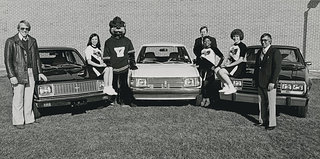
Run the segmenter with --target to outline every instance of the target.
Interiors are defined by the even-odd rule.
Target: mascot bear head
[[[124,20],[123,22],[120,17],[116,16],[112,21],[111,20],[109,24],[110,30],[109,30],[111,34],[111,35],[117,38],[120,38],[124,36],[126,32],[126,28]]]

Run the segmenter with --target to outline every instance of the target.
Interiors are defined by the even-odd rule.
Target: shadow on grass
[[[244,117],[250,121],[254,123],[258,123],[258,121],[254,116],[253,118],[254,114],[256,117],[259,113],[258,106],[257,104],[245,103],[241,103],[226,101],[218,101],[220,102],[213,104],[215,105],[207,108],[209,109],[213,109],[219,111],[224,111],[233,112],[239,114]]]
[[[223,101],[223,100],[216,103],[215,102],[214,106],[206,107],[209,109],[213,109],[219,111],[225,111],[237,113],[246,118],[250,121],[254,123],[258,123],[259,108],[258,104],[250,103],[239,102]],[[278,117],[282,114],[298,117],[297,115],[297,111],[296,107],[292,107],[286,106],[277,105],[276,108],[276,116]]]
[[[150,107],[148,106],[160,107],[177,106],[185,106],[190,104],[194,104],[193,103],[192,101],[159,101],[155,100],[153,101],[138,101],[134,102],[136,103],[138,107]]]
[[[40,115],[36,118],[39,118],[43,116],[48,116],[62,114],[68,114],[72,115],[83,114],[87,112],[85,111],[97,109],[102,109],[110,105],[110,102],[104,101],[102,101],[100,102],[87,103],[86,105],[78,106],[73,107],[69,105],[65,106],[50,107],[46,108],[42,108],[38,109]]]
[[[38,109],[40,116],[37,118],[39,118],[43,116],[49,116],[61,114],[68,114],[72,115],[83,114],[90,110],[101,109],[108,107],[110,104],[110,102],[106,101],[100,101],[102,102],[87,103],[86,105],[74,107],[68,106],[62,106],[54,107],[42,108]],[[190,101],[137,101],[134,103],[136,103],[138,107],[159,107],[178,106],[185,106],[193,103]]]

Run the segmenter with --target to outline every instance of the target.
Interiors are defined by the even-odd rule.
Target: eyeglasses
[[[25,30],[30,31],[30,28],[27,28],[21,27],[20,30]]]
[[[270,41],[268,39],[261,39],[262,42]]]

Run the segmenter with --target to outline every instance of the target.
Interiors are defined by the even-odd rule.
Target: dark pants
[[[209,98],[215,101],[219,101],[220,99],[218,90],[220,89],[220,85],[219,81],[217,81],[216,82],[214,72],[212,70],[206,71],[202,70],[198,72],[200,73],[200,75],[204,80],[202,84],[201,93],[204,99],[205,98]]]
[[[124,71],[126,72],[118,73],[113,73],[113,84],[112,82],[113,87],[118,94],[115,100],[120,104],[124,104],[128,105],[132,103],[134,100],[133,94],[131,89],[129,88],[127,80],[128,78],[128,71]]]

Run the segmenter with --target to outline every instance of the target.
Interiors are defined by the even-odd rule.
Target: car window
[[[299,61],[294,50],[284,49],[280,49],[280,51],[282,56],[282,60],[288,62],[299,62]]]
[[[248,49],[246,56],[247,54],[246,59],[246,61],[251,63],[255,63],[256,57],[256,55],[259,50],[260,49]]]
[[[167,46],[149,46],[147,47],[142,47],[137,60],[138,63],[191,63],[191,60],[189,56],[185,47]]]
[[[302,61],[300,53],[295,49],[284,48],[282,49],[283,48],[279,49],[280,52],[282,57],[282,61],[285,62],[292,62],[296,63],[299,62],[301,63]],[[247,52],[247,62],[254,63],[255,63],[256,57],[257,52],[258,54],[259,48],[249,48]]]
[[[64,64],[72,64],[84,66],[84,63],[77,53],[73,51],[69,50],[49,50],[47,51],[40,51],[39,53],[40,59],[43,65],[47,67],[50,66],[56,66]]]

